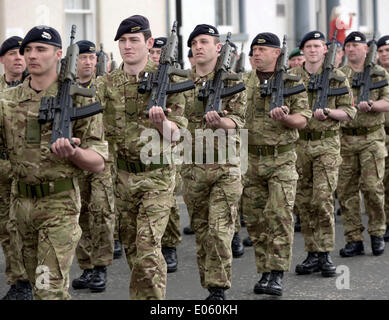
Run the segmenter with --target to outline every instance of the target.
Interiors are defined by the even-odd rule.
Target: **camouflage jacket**
[[[1,92],[8,88],[8,85],[5,79],[5,75],[1,75],[3,76],[0,76],[0,95],[1,93]]]
[[[52,133],[52,123],[48,123],[44,125],[38,124],[38,116],[42,97],[56,96],[58,89],[58,81],[51,85],[47,90],[37,93],[28,85],[30,80],[28,77],[21,86],[7,90],[4,95],[0,103],[0,127],[3,126],[3,131],[0,138],[0,141],[6,141],[12,168],[14,178],[28,184],[34,185],[73,177],[79,174],[80,170],[69,159],[58,159],[50,150],[50,141]],[[81,148],[94,150],[106,159],[108,156],[108,150],[107,143],[103,138],[103,128],[101,115],[73,122],[73,136],[81,139]]]
[[[332,96],[328,98],[327,109],[338,109],[342,110],[352,119],[354,119],[357,111],[353,104],[352,91],[350,87],[348,79],[345,76],[339,69],[334,69],[334,72],[336,75],[344,78],[343,82],[332,80],[330,82],[330,88],[338,88],[347,87],[349,92],[350,93],[340,96]],[[330,130],[340,130],[340,122],[329,118],[324,121],[320,121],[316,119],[312,116],[312,117],[308,123],[306,129],[313,131],[318,131],[318,132]],[[317,92],[308,90],[309,81],[311,76],[304,67],[299,67],[291,70],[291,73],[295,74],[301,77],[305,86],[307,90],[308,95],[308,99],[310,110],[314,110],[315,103],[317,96]],[[320,67],[320,68],[316,74],[322,74],[324,68]]]
[[[207,144],[212,143],[215,151],[217,151],[219,147],[219,140],[217,139],[211,141],[208,139],[204,142],[204,138],[200,136],[196,139],[195,131],[200,129],[204,130],[209,129],[214,132],[216,129],[208,125],[204,118],[206,103],[208,101],[202,101],[198,100],[199,91],[204,82],[213,80],[215,73],[213,72],[203,77],[199,76],[196,72],[195,66],[191,72],[190,78],[195,84],[195,89],[184,92],[186,102],[185,115],[189,122],[188,126],[192,139],[192,152],[195,152],[195,145],[199,146],[204,145],[203,152],[211,147]],[[225,117],[230,119],[236,123],[236,130],[243,129],[245,122],[247,99],[246,91],[244,91],[231,97],[226,98],[222,100],[223,110],[227,110],[228,114]],[[227,134],[230,142],[234,144],[238,147],[240,141],[237,130],[234,134]],[[225,82],[227,86],[232,86],[238,83],[237,81],[229,81]],[[223,140],[224,149],[226,145]],[[229,161],[233,159],[229,157]]]
[[[299,137],[298,130],[288,128],[281,123],[273,120],[270,117],[270,96],[264,97],[261,96],[261,85],[255,69],[249,75],[246,84],[248,101],[246,127],[249,131],[248,136],[249,145],[266,146],[264,145],[277,146],[288,145],[297,141]],[[290,110],[290,114],[300,114],[309,120],[312,116],[312,112],[309,108],[308,103],[308,98],[306,92],[302,92],[285,98],[285,104]],[[285,87],[293,87],[302,83],[302,80],[298,81],[291,81],[289,80],[285,82]]]
[[[161,153],[164,151],[163,138],[152,122],[146,117],[146,111],[151,93],[142,94],[138,93],[138,88],[141,80],[146,72],[153,72],[157,70],[156,66],[150,59],[144,70],[137,76],[132,76],[124,72],[122,63],[120,68],[107,75],[98,78],[96,82],[97,88],[97,98],[100,102],[104,110],[104,120],[105,136],[109,143],[110,151],[114,157],[118,156],[127,160],[137,162],[141,160],[141,151],[149,141],[142,138],[142,133],[156,134],[159,140],[159,149]],[[170,108],[172,111],[168,116],[168,120],[176,123],[179,128],[185,128],[187,125],[187,120],[183,117],[184,113],[185,103],[183,94],[173,94],[168,96],[166,108]],[[149,129],[155,129],[151,133]]]
[[[358,110],[355,119],[351,121],[342,123],[341,126],[347,128],[351,128],[372,127],[386,123],[385,122],[385,113],[379,112],[371,112],[365,113]],[[383,99],[389,102],[389,86],[379,89],[371,91],[371,100],[376,101]],[[350,83],[352,83],[355,73],[355,71],[351,67],[347,65],[340,69],[347,77]],[[353,88],[353,94],[355,99],[357,99],[359,92],[359,88]],[[386,78],[379,76],[375,76],[373,79],[374,82],[383,80]],[[374,67],[379,71],[386,70],[378,65]],[[386,76],[389,82],[389,75],[386,71]]]

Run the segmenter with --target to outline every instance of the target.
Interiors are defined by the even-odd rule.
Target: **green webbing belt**
[[[276,153],[280,154],[288,152],[294,150],[295,146],[294,144],[288,144],[290,145],[276,146],[265,146],[249,145],[248,147],[248,151],[250,154],[263,156],[265,156],[263,157],[276,155]]]
[[[370,128],[365,127],[357,128],[342,128],[342,132],[344,135],[353,136],[361,136],[369,134],[379,130],[382,128],[382,125],[376,125],[378,126],[368,127]]]
[[[136,174],[146,172],[146,165],[140,162],[129,162],[121,158],[117,158],[117,168],[120,170],[127,171],[127,172]],[[168,164],[163,164],[164,159],[161,155],[161,164],[150,164],[147,171],[153,171],[162,168],[168,167],[170,165]]]
[[[303,131],[299,131],[300,139],[306,141],[316,141],[320,140],[334,137],[339,135],[339,131],[323,131],[321,132],[317,131],[313,131],[301,130]]]
[[[64,179],[66,180],[61,180],[53,182],[53,191],[50,191],[50,183],[45,184],[35,185],[29,185],[22,182],[18,182],[18,190],[19,194],[26,198],[43,198],[51,195],[60,193],[74,189],[74,187],[72,179]]]

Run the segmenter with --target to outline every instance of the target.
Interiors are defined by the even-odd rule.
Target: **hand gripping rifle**
[[[97,102],[83,107],[75,107],[73,104],[73,97],[76,95],[87,97],[94,97],[96,92],[94,88],[88,89],[80,87],[76,85],[78,59],[79,53],[79,48],[77,44],[73,44],[77,27],[73,24],[71,34],[71,43],[67,50],[66,56],[61,62],[61,67],[58,80],[59,84],[58,93],[56,97],[42,98],[38,121],[42,125],[53,121],[51,142],[50,140],[51,147],[59,138],[65,138],[69,140],[73,147],[76,147],[72,140],[72,121],[87,118],[103,112],[101,105]]]
[[[377,47],[377,43],[375,40],[375,34],[373,40],[370,46],[369,51],[364,64],[364,72],[355,73],[353,80],[352,87],[355,88],[360,88],[359,92],[357,106],[362,101],[369,102],[370,100],[371,91],[377,89],[383,88],[389,84],[386,79],[381,81],[375,82],[371,81],[373,76],[385,76],[385,72],[381,71],[373,70],[376,64]]]
[[[244,83],[242,82],[231,87],[225,87],[225,80],[232,80],[237,81],[241,80],[240,75],[232,73],[233,55],[233,48],[231,45],[231,33],[228,33],[226,41],[222,48],[217,61],[215,69],[215,74],[214,79],[206,82],[203,85],[200,89],[198,99],[201,101],[207,101],[205,112],[205,116],[208,112],[215,111],[222,117],[224,116],[223,112],[222,99],[233,96],[245,90],[246,90]]]
[[[313,111],[314,114],[317,110],[322,109],[325,115],[328,116],[328,112],[324,110],[326,109],[328,102],[328,97],[333,96],[340,96],[344,95],[349,94],[349,90],[346,86],[344,87],[331,89],[330,84],[331,80],[333,80],[341,82],[345,81],[345,77],[337,76],[334,72],[335,61],[338,48],[336,42],[337,31],[335,31],[333,39],[331,43],[328,48],[325,58],[323,66],[323,72],[319,75],[312,75],[309,84],[309,91],[316,91],[316,99]]]
[[[107,54],[103,51],[103,45],[101,42],[100,46],[100,50],[97,54],[96,74],[96,76],[102,76],[108,73],[108,58]]]
[[[288,49],[286,41],[286,34],[283,40],[283,46],[280,54],[277,60],[274,77],[268,81],[266,81],[261,90],[261,95],[263,98],[267,96],[271,96],[270,105],[270,112],[274,109],[279,108],[285,105],[284,98],[290,96],[306,91],[304,84],[289,88],[285,87],[285,81],[288,80],[297,82],[301,79],[299,76],[291,75],[287,73],[288,65]],[[285,109],[283,113],[286,113]]]
[[[177,29],[177,21],[175,21],[173,27],[170,37],[168,38],[167,43],[162,49],[159,66],[157,71],[152,73],[145,73],[144,77],[141,81],[138,90],[139,94],[144,94],[147,92],[151,92],[149,103],[146,112],[147,117],[152,106],[158,106],[162,108],[167,116],[166,102],[167,104],[167,96],[170,94],[179,93],[194,89],[195,86],[192,80],[178,83],[170,83],[170,75],[176,75],[181,77],[188,78],[190,73],[189,72],[176,67],[177,63],[178,42]]]

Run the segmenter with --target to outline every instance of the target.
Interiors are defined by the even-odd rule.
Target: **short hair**
[[[152,32],[150,31],[144,31],[146,32],[142,32],[144,36],[145,40],[145,42],[149,40],[152,36]]]

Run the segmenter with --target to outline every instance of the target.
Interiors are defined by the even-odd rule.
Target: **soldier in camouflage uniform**
[[[76,247],[81,235],[81,231],[78,222],[81,204],[77,178],[81,169],[97,173],[104,169],[104,158],[107,158],[107,143],[103,140],[102,119],[101,115],[75,122],[73,128],[74,143],[79,146],[74,148],[67,139],[59,139],[50,147],[52,124],[39,125],[38,118],[42,98],[58,95],[57,65],[62,55],[62,43],[59,33],[54,29],[43,25],[30,30],[24,39],[19,52],[24,55],[31,76],[24,81],[22,85],[8,91],[0,104],[0,123],[4,129],[0,138],[6,141],[12,169],[13,177],[11,210],[16,217],[17,227],[23,242],[22,252],[24,265],[30,281],[33,285],[35,299],[71,299],[68,292],[69,282],[69,273]]]
[[[182,181],[180,173],[180,166],[177,166],[176,169],[175,181],[174,198],[174,205],[171,209],[169,220],[167,227],[162,239],[162,252],[164,256],[165,260],[167,264],[167,272],[172,273],[176,271],[178,263],[176,247],[180,244],[182,240],[180,230],[180,212],[178,204],[176,199],[177,193],[181,190],[182,186]],[[167,37],[162,37],[158,38],[155,38],[153,48],[149,50],[149,55],[151,60],[158,66],[162,52],[162,48],[166,45],[167,41]]]
[[[326,108],[316,110],[306,129],[299,131],[300,138],[296,149],[298,157],[297,166],[299,177],[297,188],[295,205],[300,215],[301,229],[305,244],[305,251],[309,253],[304,262],[296,266],[296,274],[305,275],[320,271],[323,277],[332,277],[336,275],[336,267],[333,263],[329,253],[334,250],[335,240],[334,202],[333,195],[337,187],[339,168],[342,160],[340,154],[340,138],[339,133],[340,121],[349,121],[355,117],[356,111],[352,104],[352,93],[347,79],[343,73],[334,68],[333,72],[340,80],[330,80],[329,85],[331,89],[344,89],[343,95],[328,97]],[[314,110],[318,93],[311,85],[323,72],[325,67],[323,63],[327,49],[324,35],[318,31],[313,31],[306,34],[300,44],[300,48],[304,53],[306,62],[302,66],[291,70],[292,73],[301,77],[307,90],[310,109]]]
[[[115,40],[119,40],[119,48],[124,62],[119,69],[97,80],[98,96],[104,109],[104,124],[106,136],[110,147],[110,157],[114,157],[117,165],[117,174],[115,192],[116,207],[119,213],[119,223],[120,239],[125,251],[128,263],[131,270],[130,289],[130,296],[132,300],[147,299],[164,299],[166,294],[167,268],[161,249],[161,240],[166,228],[174,201],[173,194],[175,183],[175,168],[167,163],[163,150],[155,154],[151,164],[145,164],[144,158],[148,156],[147,143],[149,134],[154,134],[155,145],[159,151],[163,145],[163,140],[171,140],[171,133],[178,133],[178,128],[184,128],[187,124],[184,114],[184,96],[180,94],[169,95],[167,99],[168,116],[167,119],[161,107],[156,106],[151,109],[147,119],[146,112],[150,96],[149,92],[143,95],[137,92],[145,73],[155,72],[157,69],[154,63],[148,59],[148,51],[154,43],[147,18],[137,15],[126,19],[119,26]]]
[[[225,291],[231,287],[232,260],[231,245],[235,229],[238,202],[242,191],[240,165],[240,158],[228,150],[228,160],[224,165],[222,159],[216,159],[219,150],[225,149],[225,145],[220,145],[216,139],[213,150],[214,159],[206,159],[204,150],[208,149],[206,144],[203,145],[203,135],[195,140],[195,130],[202,130],[209,129],[212,133],[219,128],[223,133],[229,129],[236,130],[243,127],[246,107],[246,96],[245,92],[236,95],[223,100],[223,109],[226,116],[222,118],[214,111],[208,112],[204,118],[206,101],[198,101],[199,91],[204,82],[212,81],[215,74],[214,70],[217,62],[218,53],[222,47],[217,29],[209,25],[198,25],[191,34],[188,41],[188,47],[192,49],[197,64],[192,68],[191,78],[196,85],[195,89],[184,93],[186,100],[185,115],[188,119],[189,123],[188,127],[192,138],[192,155],[193,164],[184,164],[181,171],[184,183],[183,194],[190,218],[191,228],[196,234],[197,258],[201,284],[210,293],[207,299],[212,300],[225,300]],[[239,139],[236,133],[228,133],[230,139],[234,141],[239,145]],[[196,154],[195,146],[204,146],[202,154]],[[229,86],[236,83],[230,81]]]
[[[101,292],[105,290],[106,286],[106,280],[107,266],[112,264],[113,256],[114,238],[113,240],[115,217],[113,187],[111,173],[111,163],[106,162],[104,172],[97,174],[93,174],[89,172],[83,172],[79,178],[79,182],[82,204],[79,223],[82,230],[82,235],[76,250],[76,255],[79,266],[83,272],[81,276],[72,281],[72,287],[75,289],[83,289],[88,288],[93,292]],[[89,88],[95,86],[95,71],[97,60],[95,44],[89,41],[84,40],[77,42],[79,49],[78,72],[79,82],[82,87]]]
[[[10,205],[11,185],[12,181],[10,164],[6,147],[2,145],[0,152],[0,242],[2,246],[5,258],[6,270],[5,269],[7,283],[11,286],[3,300],[21,300],[32,299],[32,289],[27,276],[23,263],[21,253],[21,241],[16,229],[15,219],[10,217]],[[21,83],[26,66],[23,56],[20,55],[19,49],[23,39],[19,37],[12,37],[4,41],[0,49],[0,63],[4,65],[5,73],[0,79],[0,94],[9,87],[14,87]]]
[[[340,202],[345,236],[347,244],[340,252],[341,257],[350,257],[364,254],[363,235],[364,227],[362,223],[360,204],[360,190],[364,196],[366,212],[369,218],[368,229],[371,239],[372,251],[374,255],[380,255],[384,253],[385,243],[383,238],[386,228],[384,206],[384,188],[383,181],[387,151],[385,147],[385,131],[384,127],[385,119],[385,112],[389,112],[389,85],[371,92],[370,101],[361,101],[357,106],[358,111],[355,119],[347,123],[342,123],[341,154],[343,162],[340,168],[338,191],[338,197]],[[348,59],[348,64],[340,69],[347,77],[350,83],[353,83],[353,96],[358,99],[360,88],[354,88],[353,80],[357,72],[363,72],[368,49],[365,35],[359,32],[352,32],[345,40],[345,53]],[[389,79],[388,73],[381,67],[376,65],[373,70],[383,74],[372,76],[372,82]]]
[[[254,247],[257,272],[262,274],[261,278],[255,285],[254,290],[256,294],[282,295],[283,289],[282,283],[284,272],[289,271],[292,258],[293,234],[293,209],[298,175],[295,168],[297,157],[294,144],[298,138],[298,129],[303,129],[313,113],[308,108],[307,94],[303,92],[285,98],[285,106],[270,110],[270,96],[261,96],[266,81],[273,79],[277,60],[280,53],[280,39],[272,33],[260,33],[254,39],[251,45],[255,61],[256,69],[251,72],[246,83],[248,98],[247,120],[246,127],[248,131],[248,153],[249,157],[248,168],[243,196],[243,211],[246,225]],[[302,84],[301,79],[294,81],[289,80],[285,81],[285,87],[292,87]]]
[[[381,37],[377,43],[379,59],[381,66],[386,69],[387,72],[389,72],[389,35],[384,35],[386,36]],[[389,159],[386,157],[385,166],[385,175],[384,179],[385,193],[385,203],[386,225],[386,232],[384,236],[384,241],[389,243]],[[386,142],[386,149],[389,150],[389,114],[385,112],[385,120]]]

